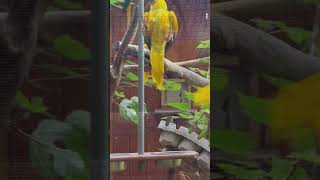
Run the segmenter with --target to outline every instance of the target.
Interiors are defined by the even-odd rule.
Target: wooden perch
[[[312,74],[320,71],[320,59],[304,53],[290,46],[289,45],[273,36],[255,28],[231,18],[217,13],[215,13],[211,16],[215,23],[211,23],[211,38],[214,43],[213,46],[213,52],[229,53],[238,57],[243,68],[245,68],[250,71],[255,70],[253,71],[264,73],[275,76],[292,80],[300,80]]]
[[[118,153],[110,154],[110,158],[111,162],[123,161],[142,160],[164,160],[183,159],[193,159],[198,157],[199,155],[199,153],[195,151],[165,151],[161,152],[145,152],[145,153],[141,155],[137,153]]]
[[[186,82],[192,85],[199,86],[203,87],[209,83],[210,83],[209,79],[207,79],[192,71],[176,64],[171,61],[167,59],[163,59],[165,60],[165,72],[168,73],[172,73],[178,77],[182,79],[186,80]],[[137,57],[138,53],[138,46],[130,44],[129,43],[126,53],[126,55],[134,56]],[[148,49],[145,49],[145,60],[147,61],[146,64],[150,64],[149,61],[149,57],[150,53]],[[118,49],[121,44],[122,43],[116,43],[113,48],[115,49],[113,50],[118,50]]]

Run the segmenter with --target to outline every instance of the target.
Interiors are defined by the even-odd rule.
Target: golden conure
[[[196,106],[206,106],[210,104],[210,84],[209,84],[204,87],[198,88],[194,95],[194,102]]]
[[[165,47],[167,42],[173,39],[176,35],[178,31],[178,23],[176,15],[173,11],[168,11],[166,1],[164,0],[153,0],[150,5],[150,11],[144,13],[145,36],[149,37],[151,42],[150,56],[151,68],[151,72],[153,81],[156,85],[157,89],[161,90],[163,89],[164,69],[164,63]],[[148,72],[145,72],[145,77],[148,77]]]

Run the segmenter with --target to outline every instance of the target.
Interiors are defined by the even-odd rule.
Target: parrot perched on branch
[[[146,42],[147,45],[150,49],[150,54],[151,70],[152,78],[156,85],[157,89],[161,90],[163,89],[164,69],[164,60],[165,50],[167,42],[172,41],[176,37],[178,30],[178,21],[176,16],[173,11],[168,11],[167,5],[165,0],[151,0],[150,3],[150,11],[144,13],[144,22]],[[145,80],[149,76],[149,72],[145,72]]]
[[[314,135],[320,138],[320,96],[318,95],[320,91],[320,73],[316,73],[298,82],[293,82],[285,86],[281,87],[275,97],[269,99],[257,98],[257,97],[241,95],[239,99],[245,113],[254,119],[264,123],[270,127],[271,139],[274,143],[280,143],[284,140],[295,142],[297,142],[309,133]]]

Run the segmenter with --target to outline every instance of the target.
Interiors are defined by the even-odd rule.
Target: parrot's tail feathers
[[[150,57],[151,64],[152,70],[152,78],[156,85],[157,89],[162,90],[163,88],[164,70],[164,52],[163,50],[159,52],[160,51],[156,51],[152,49],[151,48]]]
[[[178,32],[178,21],[176,15],[173,11],[169,11],[169,19],[173,33],[174,38]]]

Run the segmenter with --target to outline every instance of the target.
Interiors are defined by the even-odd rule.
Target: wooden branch
[[[210,83],[209,79],[207,79],[194,72],[190,70],[180,66],[174,63],[167,59],[164,59],[165,69],[165,73],[171,73],[173,74],[179,78],[186,80],[186,82],[192,85],[198,86],[202,87]],[[138,46],[129,44],[126,54],[127,55],[133,56],[137,57],[138,53]],[[145,49],[145,56],[146,64],[150,64],[149,59],[150,53],[148,49]],[[115,49],[113,50],[117,50],[122,43],[116,43],[113,48]]]
[[[10,0],[10,5],[8,8],[8,14],[2,19],[2,23],[0,25],[0,53],[1,57],[0,64],[0,135],[0,179],[8,179],[8,136],[10,125],[10,108],[13,103],[17,88],[24,82],[31,67],[33,51],[37,41],[38,28],[40,19],[51,0]]]
[[[199,66],[204,64],[208,64],[209,60],[210,62],[210,57],[206,57],[202,58],[191,60],[184,61],[175,63],[177,65],[184,67],[199,67]],[[126,65],[125,64],[124,69],[129,70],[136,70],[138,67],[138,65]],[[148,69],[150,70],[149,67]]]
[[[241,66],[249,71],[253,69],[258,72],[264,73],[282,78],[286,78],[292,80],[300,80],[312,74],[320,71],[320,59],[304,53],[290,46],[284,42],[262,31],[231,18],[214,12],[213,17],[215,23],[211,23],[211,38],[214,43],[213,48],[213,52],[228,53],[236,56],[239,58]]]
[[[111,67],[110,74],[110,82],[111,86],[110,91],[111,100],[112,98],[114,93],[118,87],[119,86],[122,75],[123,67],[125,63],[126,59],[124,57],[128,47],[129,42],[133,40],[135,38],[133,37],[136,33],[137,29],[137,8],[134,6],[132,6],[134,12],[132,16],[130,24],[123,38],[122,43],[117,50],[116,54]]]

